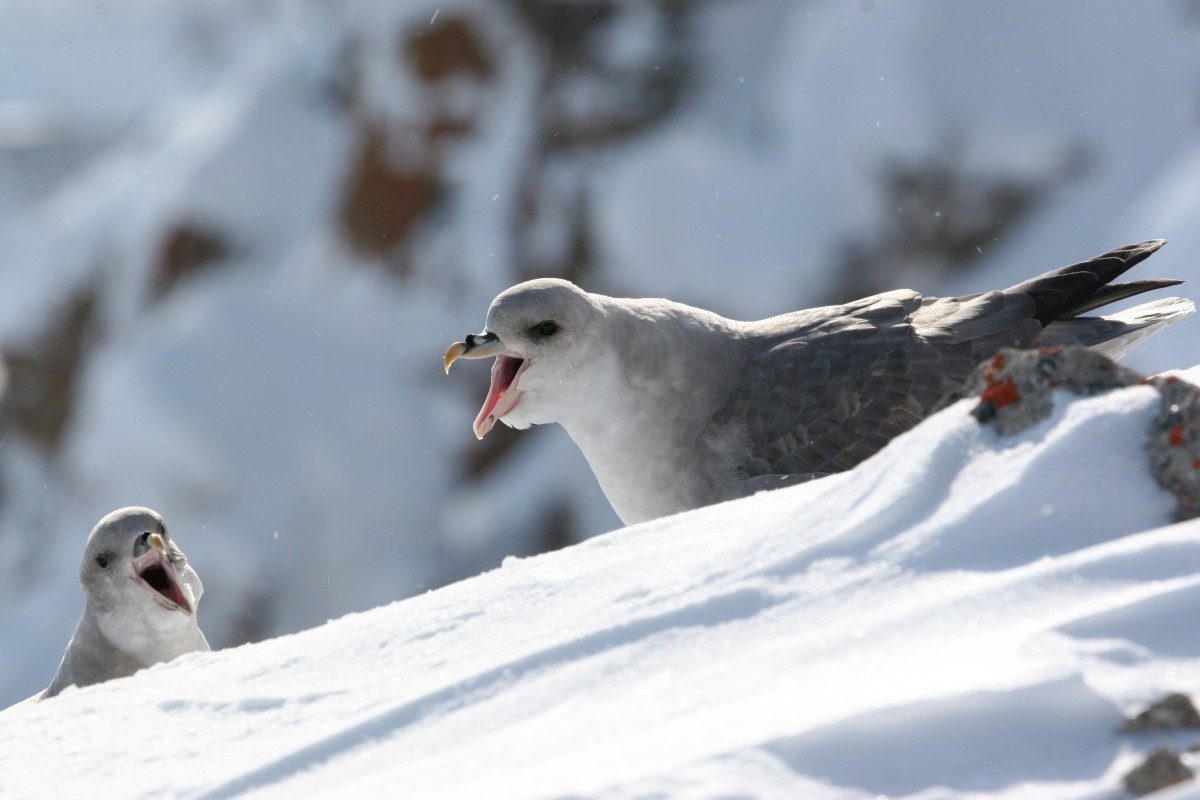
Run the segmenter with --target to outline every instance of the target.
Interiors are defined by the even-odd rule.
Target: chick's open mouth
[[[161,605],[172,610],[177,608],[187,613],[191,612],[190,606],[180,586],[173,567],[167,559],[158,550],[152,550],[137,560],[134,565],[135,579],[155,594],[155,598]]]

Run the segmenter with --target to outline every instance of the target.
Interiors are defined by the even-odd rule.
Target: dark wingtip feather
[[[1118,285],[1108,291],[1104,288],[1121,275],[1147,258],[1166,243],[1164,239],[1152,239],[1117,248],[1088,260],[1051,271],[1013,287],[1006,291],[1029,296],[1036,303],[1034,316],[1044,327],[1057,319],[1068,318],[1138,293],[1162,287],[1144,281]],[[1130,290],[1134,285],[1143,287]]]
[[[1127,264],[1127,268],[1132,267],[1154,253],[1166,244],[1166,240],[1159,238],[1144,241],[1139,243],[1127,245],[1096,257],[1096,260],[1113,257],[1119,258]]]

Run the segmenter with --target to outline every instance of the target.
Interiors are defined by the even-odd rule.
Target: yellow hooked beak
[[[147,537],[146,541],[149,546],[159,551],[166,556],[167,553],[167,549],[162,536],[158,533],[152,533]]]
[[[504,352],[504,347],[497,336],[492,333],[486,333],[479,335],[468,335],[465,341],[452,343],[444,353],[443,360],[444,371],[448,374],[453,363],[460,358],[474,359],[498,356]]]

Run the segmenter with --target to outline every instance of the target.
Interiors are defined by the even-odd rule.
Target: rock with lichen
[[[1175,517],[1180,521],[1200,516],[1200,389],[1174,376],[1153,378],[1149,381],[1158,389],[1162,398],[1160,411],[1152,425],[1151,438],[1147,449],[1152,469],[1159,483],[1174,494],[1178,502]]]
[[[975,371],[965,387],[966,393],[978,395],[980,400],[972,412],[978,420],[992,424],[1002,436],[1016,434],[1049,417],[1053,407],[1052,391],[1060,388],[1085,396],[1140,383],[1143,377],[1120,365],[1098,352],[1084,347],[1047,347],[1032,350],[1002,349]]]
[[[1200,517],[1200,388],[1173,376],[1146,377],[1123,367],[1099,352],[1078,345],[1027,350],[1003,349],[978,367],[954,399],[976,394],[979,400],[972,413],[979,422],[992,425],[1002,437],[1020,433],[1048,417],[1053,409],[1053,390],[1062,389],[1085,396],[1134,385],[1154,386],[1160,397],[1160,410],[1150,429],[1146,449],[1150,468],[1159,484],[1176,496],[1175,518],[1180,521]]]

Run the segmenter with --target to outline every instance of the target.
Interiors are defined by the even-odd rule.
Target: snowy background
[[[1137,276],[1200,278],[1200,9],[1196,1],[1058,3],[528,0],[437,2],[88,2],[0,2],[0,348],[5,364],[0,414],[0,707],[42,688],[52,675],[82,604],[75,576],[85,535],[104,512],[133,503],[160,509],[207,586],[200,622],[216,648],[264,639],[412,595],[618,526],[582,459],[560,429],[496,430],[481,445],[469,430],[487,381],[482,367],[442,377],[439,356],[447,343],[479,328],[490,297],[525,277],[559,274],[603,293],[668,296],[747,319],[902,285],[943,294],[999,287],[1120,244],[1160,236],[1171,241]],[[1191,318],[1148,343],[1129,362],[1150,371],[1200,362],[1200,321]],[[1058,695],[1100,718],[1113,715],[1077,683]],[[804,764],[820,747],[784,739],[780,757]],[[1031,710],[1047,700],[1035,689],[1019,698]],[[1118,685],[1121,702],[1148,688]]]

